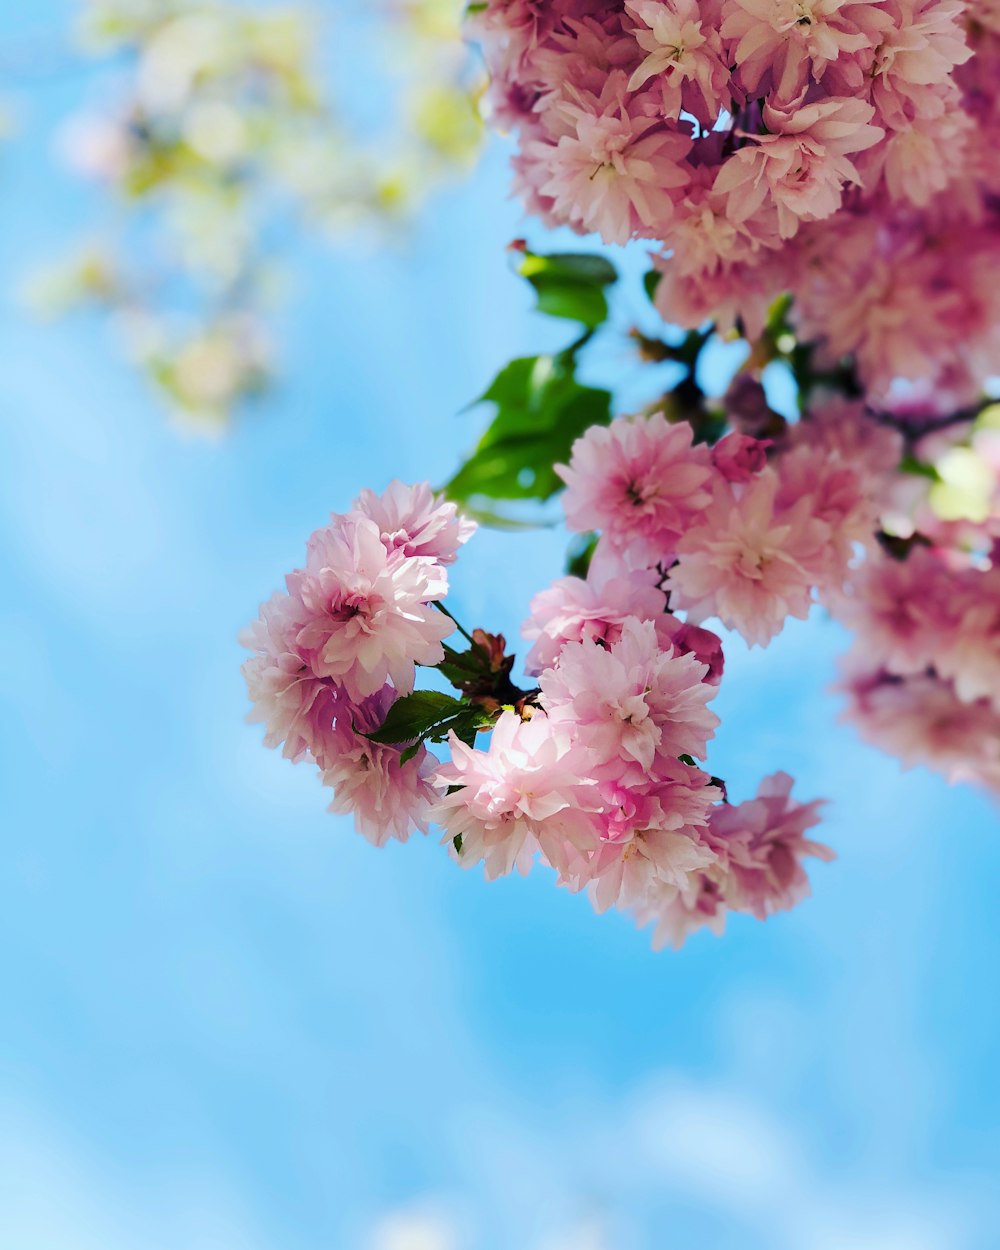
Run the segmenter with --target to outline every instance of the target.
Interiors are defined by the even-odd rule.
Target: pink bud
[[[712,448],[712,459],[715,466],[725,479],[732,483],[745,483],[766,466],[766,451],[772,444],[772,440],[755,438],[739,433],[730,433]]]

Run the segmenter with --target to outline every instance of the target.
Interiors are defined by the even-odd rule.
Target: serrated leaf
[[[371,741],[388,744],[395,744],[422,739],[444,721],[451,717],[464,706],[461,701],[443,693],[420,690],[398,699],[392,704],[382,725],[375,731],[366,735]]]

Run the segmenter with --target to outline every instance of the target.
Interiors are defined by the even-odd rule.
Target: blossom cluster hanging
[[[663,277],[656,299],[666,321],[693,328],[708,320],[758,336],[776,296],[793,291],[792,326],[831,362],[851,353],[867,394],[883,405],[900,393],[918,394],[941,410],[973,401],[1000,356],[1000,164],[995,157],[1000,136],[1000,12],[991,0],[622,0],[493,0],[472,6],[470,33],[483,46],[492,78],[489,97],[495,125],[519,132],[515,185],[532,215],[618,244],[641,237],[661,244]]]
[[[630,331],[643,361],[681,377],[641,413],[612,419],[613,394],[579,382],[577,368],[592,339],[613,329],[609,295],[619,276],[606,255],[535,255],[520,241],[511,250],[543,313],[577,323],[582,331],[563,351],[511,361],[481,397],[497,409],[491,426],[446,488],[449,498],[485,522],[561,493],[565,523],[577,537],[570,573],[534,595],[523,629],[530,689],[514,685],[504,639],[477,629],[454,651],[445,573],[472,526],[425,487],[361,495],[352,511],[312,537],[307,558],[248,635],[247,683],[268,744],[317,763],[341,810],[376,844],[436,825],[460,865],[484,864],[488,878],[546,863],[562,885],[654,926],[654,943],[674,942],[739,910],[762,918],[798,902],[809,889],[802,861],[832,854],[810,837],[819,804],[795,802],[786,773],[766,778],[755,798],[735,804],[705,761],[718,721],[710,706],[723,675],[726,630],[761,648],[819,604],[855,634],[839,686],[848,716],[868,740],[900,757],[1000,793],[1000,405],[991,401],[1000,367],[1000,113],[991,81],[1000,65],[1000,9],[979,0],[623,0],[493,0],[470,6],[470,28],[487,53],[493,121],[519,133],[515,183],[532,215],[615,244],[645,238],[659,245],[644,290],[673,329]],[[720,338],[745,338],[747,352],[721,393],[707,394],[699,359]],[[764,383],[776,367],[796,386],[798,413],[775,412]],[[437,669],[459,696],[413,687],[416,665]]]
[[[621,454],[611,469],[587,466],[592,447],[583,439],[569,468],[578,497],[567,505],[609,525],[585,579],[565,578],[537,596],[523,632],[533,643],[526,666],[538,685],[527,691],[513,685],[504,639],[476,630],[462,653],[444,644],[457,625],[443,607],[450,564],[475,527],[424,487],[391,486],[382,498],[365,491],[348,514],[336,515],[309,539],[305,566],[288,575],[286,590],[268,601],[243,641],[255,653],[244,667],[256,719],[266,726],[265,742],[295,760],[311,760],[334,792],[333,811],[353,813],[357,830],[378,846],[438,824],[454,858],[465,868],[482,862],[489,879],[542,862],[554,869],[562,886],[587,892],[599,912],[616,905],[655,925],[655,941],[677,943],[702,924],[720,929],[728,910],[763,917],[797,902],[808,890],[802,858],[830,853],[805,835],[818,819],[816,803],[798,804],[785,773],[766,779],[755,799],[731,805],[724,784],[701,766],[719,720],[709,707],[723,674],[720,637],[669,610],[660,559],[697,508],[708,514],[716,498],[753,491],[770,471],[741,434],[710,452],[690,445],[691,429],[656,419],[612,426]],[[647,451],[674,465],[672,493],[632,481],[629,453],[645,460]],[[462,697],[414,689],[416,667],[438,668]],[[427,747],[431,741],[447,742],[451,759],[441,764]],[[763,593],[782,596],[777,582]],[[635,508],[628,492],[646,499]]]

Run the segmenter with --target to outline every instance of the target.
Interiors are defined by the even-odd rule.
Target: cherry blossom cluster
[[[753,440],[737,434],[712,452],[691,446],[691,427],[671,427],[660,417],[614,425],[622,459],[630,430],[656,455],[645,478],[626,483],[627,468],[600,483],[590,461],[592,434],[576,446],[567,511],[609,526],[585,578],[565,577],[537,596],[523,633],[533,643],[525,666],[538,685],[527,691],[512,686],[503,639],[475,631],[464,654],[443,645],[456,626],[441,604],[448,590],[447,569],[474,527],[424,487],[391,486],[382,498],[365,491],[347,514],[336,515],[309,539],[305,566],[287,575],[286,589],[267,602],[243,641],[253,653],[244,669],[256,719],[266,726],[265,742],[294,761],[311,760],[334,792],[333,811],[353,813],[357,830],[377,846],[438,824],[452,855],[464,868],[482,863],[489,879],[542,862],[555,870],[560,885],[587,893],[598,912],[617,906],[654,925],[654,943],[679,943],[698,926],[720,929],[729,910],[763,918],[798,901],[809,891],[802,859],[830,853],[805,835],[818,822],[817,805],[794,802],[788,775],[767,778],[755,799],[731,805],[722,782],[700,766],[719,721],[709,707],[724,672],[720,637],[669,610],[661,559],[697,509],[707,514],[717,491],[743,496],[770,472]],[[414,692],[416,666],[437,667],[465,698]],[[450,759],[438,762],[426,742],[446,740]],[[433,709],[423,721],[408,719],[410,707]],[[664,479],[661,493],[652,488],[658,471]],[[482,748],[475,729],[490,735]]]
[[[847,714],[865,738],[910,764],[929,765],[954,781],[973,780],[1000,794],[1000,406],[987,407],[974,418],[942,425],[923,412],[928,430],[914,438],[922,414],[913,408],[903,420],[888,420],[859,401],[826,395],[794,424],[770,421],[772,438],[755,438],[762,416],[734,390],[730,419],[737,428],[710,448],[691,444],[691,428],[656,415],[623,419],[590,430],[575,444],[570,464],[559,469],[568,486],[564,500],[570,528],[602,531],[591,573],[595,595],[606,577],[601,556],[610,552],[634,577],[655,570],[674,610],[684,611],[687,631],[709,618],[717,618],[752,644],[766,645],[790,616],[803,617],[819,601],[855,634],[855,646],[843,665]],[[540,659],[588,602],[587,595],[566,583],[538,597],[531,629]]]
[[[842,688],[848,698],[848,716],[866,739],[899,757],[905,766],[924,765],[937,769],[952,781],[974,781],[1000,794],[1000,425],[1000,411],[988,408],[973,422],[953,425],[915,440],[910,458],[913,471],[883,478],[879,501],[886,546],[851,571],[842,592],[829,598],[830,610],[857,635],[855,645],[845,660]]]
[[[856,546],[872,540],[877,515],[873,495],[847,448],[839,447],[840,424],[831,409],[826,418],[796,427],[777,449],[768,441],[734,430],[712,447],[692,443],[692,427],[686,422],[670,424],[662,414],[617,419],[608,427],[594,427],[575,443],[570,464],[558,469],[568,486],[563,500],[570,529],[601,532],[600,548],[609,549],[631,569],[657,569],[673,609],[683,609],[689,624],[716,618],[751,644],[764,646],[781,630],[787,617],[805,618],[818,593],[843,586]]]
[[[435,501],[428,487],[407,488],[395,482],[381,498],[364,491],[348,514],[336,514],[308,540],[306,565],[286,577],[286,588],[262,606],[260,616],[242,638],[254,655],[243,667],[256,718],[266,726],[265,745],[277,747],[292,761],[310,760],[321,770],[324,782],[335,790],[334,811],[353,811],[358,831],[378,846],[393,838],[405,841],[413,827],[426,831],[434,761],[422,746],[405,760],[401,746],[374,743],[365,735],[379,728],[394,701],[413,692],[416,665],[434,665],[444,660],[443,640],[454,632],[454,622],[436,607],[448,593],[447,567],[476,527],[457,515],[456,505]]]
[[[829,399],[778,435],[777,471],[799,457],[805,445],[820,453],[836,476],[849,469],[855,483],[845,489],[846,477],[836,493],[843,506],[857,490],[873,529],[864,536],[863,523],[849,535],[854,552],[833,577],[817,584],[817,597],[856,637],[843,666],[842,692],[847,696],[847,717],[867,740],[898,757],[906,766],[923,765],[940,771],[951,781],[974,781],[1000,794],[1000,406],[987,406],[975,416],[941,423],[929,409],[912,408],[890,423],[859,401]],[[751,427],[761,419],[748,404],[745,414],[732,410],[732,418]],[[809,515],[820,516],[825,506],[812,494]]]
[[[470,35],[483,46],[492,81],[488,99],[496,126],[519,131],[515,186],[533,216],[620,244],[639,237],[662,245],[657,303],[667,321],[692,328],[710,320],[758,336],[777,295],[794,293],[793,324],[832,362],[851,354],[868,395],[884,407],[915,393],[942,411],[976,399],[1000,352],[1000,175],[995,155],[1000,134],[1000,105],[995,87],[1000,64],[1000,18],[993,0],[670,0],[493,0],[471,8]]]

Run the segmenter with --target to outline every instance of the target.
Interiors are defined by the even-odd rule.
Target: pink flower
[[[595,641],[615,642],[620,637],[622,624],[627,619],[654,620],[664,615],[666,598],[664,592],[656,587],[657,574],[652,570],[629,571],[618,557],[604,544],[600,544],[591,562],[586,579],[571,577],[559,579],[552,586],[536,595],[531,604],[531,614],[522,627],[522,636],[535,642],[525,660],[525,671],[534,676],[554,664],[565,645],[570,642]]]
[[[942,630],[935,649],[934,665],[941,676],[952,680],[958,698],[965,702],[987,699],[1000,711],[1000,569],[996,565],[987,572],[972,571],[950,578],[952,589],[946,605],[952,628]]]
[[[755,438],[736,432],[727,435],[714,446],[711,453],[712,463],[725,479],[731,483],[745,483],[764,468],[767,462],[767,449],[772,445],[771,440]]]
[[[776,472],[768,467],[745,487],[739,499],[721,491],[712,506],[704,513],[698,525],[687,532],[677,545],[679,563],[670,572],[671,604],[686,610],[695,624],[716,615],[729,627],[737,630],[751,645],[766,645],[781,629],[787,616],[806,618],[811,604],[814,579],[809,566],[817,560],[828,535],[828,527],[809,516],[809,499],[781,512],[775,506],[780,482]]]
[[[874,546],[873,534],[877,526],[878,512],[876,500],[867,492],[863,466],[832,455],[821,446],[811,447],[801,444],[781,453],[774,464],[781,481],[775,504],[779,510],[789,510],[807,499],[811,517],[827,526],[827,543],[808,566],[820,591],[836,592],[841,589],[857,545]]]
[[[260,616],[241,636],[241,643],[255,654],[245,662],[242,670],[254,708],[247,719],[265,724],[264,746],[274,748],[284,744],[284,755],[296,763],[309,754],[320,755],[342,694],[329,678],[317,676],[311,666],[309,652],[298,643],[298,635],[308,618],[301,601],[280,591],[261,607]]]
[[[442,793],[431,816],[445,831],[445,843],[460,838],[459,863],[466,868],[483,860],[488,880],[517,870],[526,874],[538,848],[557,869],[566,867],[571,849],[577,854],[596,845],[598,834],[594,813],[601,805],[597,788],[587,770],[588,761],[566,727],[555,725],[542,712],[525,722],[514,711],[504,711],[494,725],[487,752],[470,748],[451,733],[449,743],[453,759],[439,768],[434,782]]]
[[[387,552],[376,524],[365,517],[336,519],[310,538],[306,568],[288,575],[288,592],[301,601],[307,620],[296,636],[297,644],[310,652],[313,671],[340,683],[356,702],[381,689],[389,680],[402,695],[413,690],[415,663],[434,665],[443,659],[442,639],[453,633],[454,623],[431,605],[445,595],[448,581],[436,561]]]
[[[732,55],[748,93],[757,94],[764,78],[780,99],[792,99],[802,90],[810,74],[817,80],[821,80],[828,65],[842,56],[874,47],[882,31],[890,25],[890,20],[879,4],[861,3],[856,0],[728,0],[724,6],[725,19],[721,31],[723,39],[737,41]]]
[[[850,700],[844,717],[852,722],[863,739],[898,757],[906,768],[924,765],[941,773],[951,782],[974,781],[1000,793],[1000,714],[986,698],[966,703],[957,697],[953,684],[932,671],[902,676],[873,665],[865,655],[854,654],[844,663],[845,680],[841,687]]]
[[[872,106],[858,99],[831,99],[783,111],[769,104],[763,108],[767,133],[747,136],[754,144],[742,147],[720,168],[713,190],[728,197],[728,212],[733,221],[747,221],[769,200],[777,207],[779,232],[782,238],[792,238],[802,220],[816,221],[830,216],[840,207],[844,185],[861,183],[861,176],[847,156],[874,146],[884,135],[882,128],[870,124],[876,112]]]
[[[634,30],[635,39],[647,56],[628,81],[629,90],[635,91],[655,77],[663,92],[663,111],[666,116],[678,116],[682,110],[685,98],[684,88],[688,83],[697,88],[698,99],[692,100],[689,92],[686,97],[690,110],[708,125],[714,121],[729,96],[729,70],[722,58],[719,35],[704,18],[697,0],[627,0],[626,10],[643,24]]]
[[[711,475],[708,450],[704,445],[692,446],[693,428],[686,422],[670,425],[661,413],[650,417],[619,418],[608,427],[594,427],[574,443],[570,465],[554,466],[567,485],[563,503],[569,526],[579,532],[600,528],[614,547],[627,552],[642,564],[651,565],[669,558],[682,534],[709,503],[711,497],[706,487]]]
[[[958,623],[951,606],[954,591],[949,576],[929,550],[915,547],[904,560],[873,554],[853,573],[846,594],[831,598],[830,605],[838,618],[854,630],[868,655],[875,657],[896,674],[919,673],[934,663],[937,653],[952,646],[957,637]]]
[[[672,191],[685,185],[690,177],[683,163],[692,142],[689,135],[638,112],[627,96],[625,75],[616,71],[611,74],[599,99],[578,94],[557,106],[566,129],[555,142],[528,142],[524,154],[545,169],[549,177],[539,184],[539,194],[550,199],[554,216],[582,232],[598,232],[606,242],[623,244],[633,237],[658,238],[674,210]]]
[[[609,646],[588,642],[566,644],[555,667],[541,674],[541,700],[553,724],[570,726],[574,739],[585,749],[593,767],[604,777],[643,776],[651,771],[655,759],[686,754],[703,757],[719,720],[706,706],[717,690],[703,680],[708,669],[692,656],[662,651],[654,624],[633,619],[625,620],[619,640]]]
[[[819,801],[802,804],[791,801],[792,778],[781,771],[761,782],[756,798],[740,804],[719,806],[712,813],[712,834],[725,841],[729,858],[729,868],[723,892],[728,906],[733,910],[748,911],[762,921],[776,911],[791,908],[809,894],[809,883],[801,861],[809,855],[829,862],[835,856],[827,846],[805,838],[805,831],[819,823]]]
[[[675,760],[664,764],[647,786],[640,788],[615,785],[604,789],[607,802],[606,825],[599,847],[567,882],[574,888],[585,887],[597,912],[603,912],[612,906],[626,908],[641,904],[650,893],[663,885],[686,889],[691,875],[717,862],[716,852],[701,838],[720,793],[703,771]]]
[[[421,746],[413,757],[401,763],[401,746],[372,743],[346,723],[338,723],[325,748],[322,781],[334,790],[336,796],[330,806],[332,812],[353,814],[356,830],[375,846],[382,847],[392,838],[404,843],[414,830],[428,831],[430,805],[436,797],[432,780],[437,761]],[[381,724],[393,700],[393,692],[389,688],[354,712],[357,726],[372,730]]]
[[[409,486],[395,479],[380,497],[370,490],[363,490],[354,504],[355,513],[368,518],[378,527],[383,544],[390,555],[396,552],[408,557],[426,557],[446,566],[454,562],[459,547],[468,541],[477,529],[476,523],[460,515],[455,504],[434,496],[429,485],[425,483]]]

